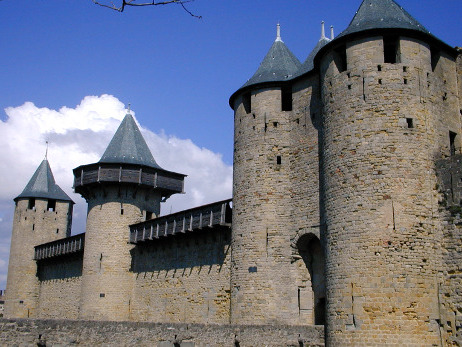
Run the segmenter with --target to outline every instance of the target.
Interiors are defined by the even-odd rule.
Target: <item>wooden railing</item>
[[[146,167],[123,164],[111,164],[100,163],[82,166],[74,169],[74,189],[78,192],[80,188],[90,184],[109,182],[127,183],[143,185],[149,186],[174,193],[182,193],[184,190],[184,175],[162,170]]]
[[[231,227],[231,199],[214,203],[186,210],[157,218],[136,224],[130,226],[130,242],[135,244],[139,242],[151,240],[172,236],[176,234],[183,234],[199,230],[221,226],[227,227]]]
[[[79,252],[83,252],[84,249],[85,233],[84,233],[66,238],[35,246],[35,250],[34,259],[39,260],[47,259],[55,257],[67,255]]]

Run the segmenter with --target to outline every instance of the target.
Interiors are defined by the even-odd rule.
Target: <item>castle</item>
[[[305,326],[324,325],[328,346],[375,345],[422,346],[462,345],[462,174],[461,169],[462,53],[438,39],[393,0],[364,0],[347,28],[336,37],[324,35],[302,64],[283,43],[278,26],[276,39],[255,74],[229,98],[234,114],[234,169],[232,202],[227,200],[159,217],[160,202],[183,190],[184,175],[166,170],[157,165],[132,116],[127,114],[99,162],[74,168],[74,189],[88,202],[86,233],[70,236],[73,202],[55,182],[47,159],[42,162],[22,193],[16,199],[4,316],[105,321],[187,322],[212,325],[219,324]]]

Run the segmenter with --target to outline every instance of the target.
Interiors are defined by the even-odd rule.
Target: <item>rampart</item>
[[[190,347],[195,346],[318,346],[324,346],[323,326],[297,326],[267,325],[252,326],[238,325],[169,324],[155,323],[147,323],[58,320],[19,319],[15,320],[0,319],[0,345],[31,346],[67,346],[71,345],[90,346],[106,346],[110,345],[129,346],[157,346],[161,347],[176,346]]]

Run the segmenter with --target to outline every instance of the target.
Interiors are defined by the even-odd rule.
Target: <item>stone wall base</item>
[[[237,346],[241,347],[252,346],[324,346],[324,326],[318,326],[246,325],[213,325],[180,323],[176,324],[159,323],[94,321],[72,320],[13,319],[0,319],[0,345],[31,346],[68,346],[72,345],[93,346],[110,346],[114,345],[123,346],[191,347],[214,346]]]

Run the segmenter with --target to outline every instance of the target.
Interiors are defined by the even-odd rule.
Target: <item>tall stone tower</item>
[[[21,194],[14,199],[16,203],[11,241],[10,258],[8,269],[7,286],[5,306],[5,316],[11,318],[17,318],[36,317],[37,300],[39,293],[39,282],[37,276],[37,266],[34,257],[34,246],[70,236],[70,231],[72,218],[73,202],[65,192],[56,184],[47,158],[39,166]]]
[[[289,323],[296,308],[296,296],[291,293],[289,265],[290,266],[291,199],[293,195],[290,183],[291,131],[292,96],[291,87],[286,81],[294,77],[301,65],[297,58],[293,55],[281,39],[279,24],[276,39],[253,77],[231,96],[230,103],[235,112],[234,121],[233,214],[231,284],[231,323],[256,324],[276,322]]]
[[[82,284],[80,318],[94,320],[130,320],[130,309],[133,280],[131,269],[131,251],[133,247],[129,242],[129,225],[158,216],[160,212],[160,203],[175,193],[183,192],[184,175],[164,170],[155,161],[131,114],[127,114],[118,129],[102,157],[98,163],[81,166],[73,170],[75,178],[74,185],[75,191],[81,194],[87,201],[88,207],[82,277]]]
[[[390,342],[399,345],[440,345],[441,339],[438,325],[440,314],[438,284],[440,280],[442,224],[435,217],[438,213],[438,198],[435,159],[450,155],[459,146],[461,128],[457,96],[455,50],[438,40],[404,10],[392,0],[364,0],[348,28],[322,50],[315,59],[319,62],[323,111],[320,130],[321,154],[321,221],[325,232],[327,297],[327,342],[329,346],[383,345]]]

